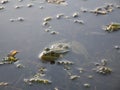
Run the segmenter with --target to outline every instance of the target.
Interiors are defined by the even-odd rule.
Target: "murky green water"
[[[7,3],[2,5],[6,8],[0,11],[0,59],[7,55],[10,50],[16,49],[21,52],[16,56],[21,60],[19,60],[26,68],[17,68],[15,64],[5,65],[0,65],[0,82],[4,81],[9,83],[9,85],[4,87],[0,86],[0,90],[54,90],[55,87],[58,87],[59,90],[120,90],[120,85],[119,87],[120,79],[119,81],[120,76],[120,72],[119,68],[120,62],[120,50],[114,49],[114,45],[120,45],[120,31],[115,32],[111,33],[108,33],[102,30],[102,26],[109,24],[111,22],[116,22],[120,23],[120,17],[119,12],[120,14],[120,9],[115,8],[113,12],[109,13],[106,15],[99,15],[97,16],[92,13],[86,12],[87,13],[80,12],[80,8],[84,8],[89,10],[94,9],[97,7],[105,6],[103,5],[110,3],[120,5],[120,0],[107,0],[103,1],[99,0],[66,0],[68,4],[67,6],[62,5],[50,4],[41,0],[23,0],[21,3],[16,0],[12,0]],[[62,59],[66,59],[74,62],[74,66],[73,64],[70,71],[74,74],[80,75],[81,77],[75,80],[70,80],[68,75],[61,65],[54,64],[52,65],[48,63],[42,63],[38,58],[38,54],[42,51],[44,47],[48,46],[55,42],[62,41],[60,40],[64,40],[67,42],[72,42],[74,46],[73,51],[70,52]],[[23,78],[28,78],[34,75],[38,70],[40,66],[47,67],[46,78],[51,80],[52,84],[48,85],[40,84],[34,84],[31,86],[23,82]],[[93,62],[99,62],[104,58],[108,60],[108,66],[114,71],[109,75],[101,75],[91,70],[96,67]],[[60,33],[52,36],[49,32],[45,32],[46,27],[42,26],[43,20],[46,16],[51,16],[54,18],[50,22],[51,27],[52,25],[52,30],[59,32]],[[56,15],[62,13],[66,16],[70,16],[70,19],[56,19]],[[16,21],[11,23],[9,19],[15,19],[19,17],[23,17],[25,20],[22,22]],[[74,19],[79,19],[84,21],[84,25],[74,23]],[[79,17],[73,19],[72,14],[75,12],[79,12]],[[86,72],[81,73],[76,69],[81,67],[84,68]],[[85,83],[90,83],[90,88],[86,88],[82,85]],[[29,8],[27,6],[28,3],[34,3],[33,7]],[[22,5],[24,6],[18,9],[14,8],[15,5]],[[93,79],[88,79],[86,76],[93,75]],[[40,9],[41,5],[44,9]]]

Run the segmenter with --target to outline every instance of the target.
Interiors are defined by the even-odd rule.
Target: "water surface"
[[[119,16],[120,10],[115,8],[114,11],[106,15],[99,15],[97,16],[92,13],[86,13],[80,12],[80,8],[84,8],[89,10],[94,9],[97,7],[105,6],[103,5],[110,3],[120,5],[120,0],[107,0],[103,1],[99,0],[66,0],[68,4],[67,6],[62,5],[50,4],[41,0],[23,0],[21,3],[16,0],[12,0],[8,3],[4,4],[5,8],[6,9],[0,10],[0,60],[11,50],[16,49],[20,51],[20,52],[16,57],[20,58],[20,62],[26,67],[22,69],[17,69],[15,64],[6,65],[0,65],[0,82],[5,81],[11,84],[5,87],[0,87],[1,90],[54,90],[55,87],[57,87],[61,90],[87,90],[85,89],[92,90],[120,90],[120,85],[119,87],[120,79],[120,72],[119,68],[120,62],[120,51],[115,49],[114,50],[114,45],[120,45],[119,39],[120,33],[119,31],[111,33],[108,33],[102,30],[102,26],[109,24],[111,22],[116,22],[120,23]],[[75,63],[72,67],[70,71],[74,74],[80,75],[81,77],[75,80],[70,80],[68,75],[62,66],[56,64],[52,65],[48,63],[42,63],[38,58],[38,54],[42,51],[44,47],[48,46],[55,42],[63,40],[70,42],[76,43],[76,53],[72,51],[63,58],[72,61]],[[46,78],[51,80],[52,84],[48,85],[40,84],[34,84],[30,86],[23,82],[23,78],[28,78],[34,75],[38,70],[40,66],[47,67]],[[103,76],[91,70],[95,67],[93,63],[99,61],[104,58],[108,60],[108,66],[114,70],[110,75]],[[52,30],[59,32],[60,33],[56,35],[52,35],[48,32],[43,31],[48,27],[42,27],[43,18],[48,16],[52,16],[54,18],[50,22],[51,27],[52,25]],[[61,19],[57,20],[55,15],[62,13],[66,16],[70,16],[70,19]],[[16,21],[11,23],[9,19],[13,18],[17,18],[22,16],[25,20],[22,22]],[[77,24],[73,23],[74,19],[79,19],[84,21],[84,25]],[[79,12],[79,18],[72,18],[72,14],[75,12]],[[85,69],[85,73],[80,74],[77,68],[81,67]],[[86,89],[83,85],[85,83],[90,83],[91,87]],[[13,8],[16,5],[23,5],[23,7],[18,9]],[[29,8],[27,6],[28,3],[34,3],[33,7]],[[88,79],[87,76],[89,75],[93,75],[93,79]],[[43,5],[43,9],[38,8]]]

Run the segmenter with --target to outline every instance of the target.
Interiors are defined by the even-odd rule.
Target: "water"
[[[97,16],[91,13],[86,13],[80,12],[80,7],[85,8],[89,10],[94,9],[97,7],[103,6],[107,3],[111,3],[120,5],[120,0],[108,0],[104,1],[98,0],[67,0],[68,5],[67,6],[51,4],[47,3],[42,0],[23,0],[21,3],[15,0],[11,0],[10,2],[4,5],[6,9],[0,11],[0,60],[11,50],[16,49],[21,52],[16,56],[20,59],[20,63],[22,63],[26,68],[17,69],[15,64],[7,65],[0,65],[0,82],[4,81],[10,83],[10,85],[3,87],[0,86],[0,90],[53,90],[56,86],[60,90],[84,90],[88,89],[83,86],[84,83],[90,83],[91,87],[90,86],[89,90],[120,90],[119,82],[120,83],[119,77],[120,79],[119,73],[120,75],[119,67],[120,63],[119,59],[120,57],[119,55],[120,51],[115,49],[114,50],[114,45],[120,45],[119,38],[120,34],[119,30],[118,32],[108,33],[102,30],[102,26],[110,23],[111,22],[116,22],[120,23],[119,19],[120,17],[119,15],[120,11],[119,9],[116,9],[112,12],[106,15],[101,15]],[[42,63],[38,58],[38,54],[42,51],[44,47],[48,46],[51,44],[61,40],[65,40],[68,42],[77,42],[79,46],[76,46],[77,53],[71,52],[67,54],[64,58],[65,59],[72,61],[76,64],[72,66],[70,71],[74,74],[80,75],[81,77],[75,80],[70,80],[68,75],[62,66],[56,64],[52,65],[48,63]],[[34,84],[30,86],[23,82],[23,78],[28,78],[34,75],[38,70],[41,65],[47,67],[46,78],[51,80],[52,84],[48,85],[40,84]],[[95,73],[92,69],[95,68],[93,62],[99,62],[104,58],[108,60],[108,66],[113,69],[113,72],[109,75],[106,76]],[[76,19],[83,20],[85,24],[83,25],[76,24],[73,22],[74,18],[57,20],[56,15],[60,13],[64,13],[64,15],[72,17],[73,12],[79,12],[81,16]],[[59,35],[52,35],[48,32],[45,32],[46,27],[42,27],[43,18],[48,16],[52,16],[54,20],[50,21],[50,25],[52,26],[52,30],[59,32]],[[19,17],[24,17],[25,20],[22,22],[14,21],[16,22],[10,22],[9,19],[13,18],[17,18]],[[81,67],[85,69],[85,73],[80,74],[77,68]],[[35,5],[29,9],[27,6],[28,3],[32,3]],[[14,8],[15,5],[23,5],[23,7],[19,9]],[[89,75],[93,75],[93,79],[88,79],[87,76]],[[40,9],[39,6],[43,6],[43,9]],[[45,3],[39,3],[43,2]]]

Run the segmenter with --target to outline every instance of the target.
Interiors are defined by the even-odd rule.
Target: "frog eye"
[[[46,47],[48,48],[43,49],[46,51],[50,51],[50,48]]]

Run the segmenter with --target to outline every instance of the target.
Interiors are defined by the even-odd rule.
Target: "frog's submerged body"
[[[57,41],[57,42],[52,44],[48,47],[44,49],[43,50],[38,56],[38,58],[44,62],[49,61],[47,62],[54,63],[55,63],[56,60],[59,59],[63,58],[65,54],[66,55],[69,51],[77,55],[82,55],[80,56],[86,59],[84,60],[90,60],[88,59],[89,55],[87,50],[83,44],[77,41],[74,41],[68,42],[64,40],[59,40],[61,41]]]

